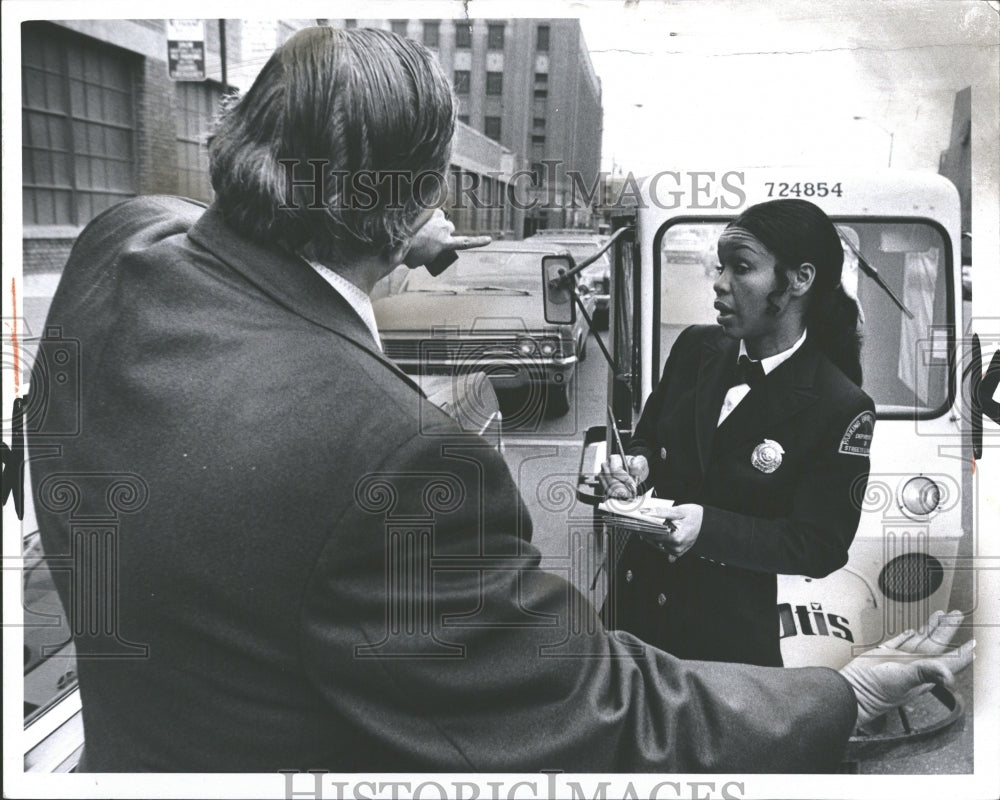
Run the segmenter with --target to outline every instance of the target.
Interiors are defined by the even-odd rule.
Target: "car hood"
[[[456,327],[463,331],[475,330],[484,332],[497,329],[514,331],[548,329],[552,330],[556,327],[544,322],[541,293],[527,294],[498,292],[486,292],[447,294],[407,292],[376,300],[373,305],[378,328],[382,332],[413,330],[428,330],[440,327]]]

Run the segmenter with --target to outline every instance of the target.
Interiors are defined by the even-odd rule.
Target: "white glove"
[[[907,631],[853,659],[840,672],[851,684],[854,689],[858,705],[858,726],[862,725],[909,701],[937,685],[953,688],[953,676],[972,663],[975,640],[971,640],[954,651],[945,652],[965,616],[959,611],[944,612],[938,611],[933,613],[927,623],[916,632]]]

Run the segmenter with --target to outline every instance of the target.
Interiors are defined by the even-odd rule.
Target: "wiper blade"
[[[441,294],[456,295],[457,291],[453,289],[441,288],[418,288],[414,289],[406,289],[406,292],[421,293],[428,293]]]
[[[859,250],[844,233],[838,228],[841,241],[845,243],[857,259],[861,270],[877,284],[890,298],[901,311],[911,320],[916,317],[897,296],[889,286],[884,281],[879,274],[876,268],[870,265]]]
[[[531,292],[527,290],[513,288],[509,287],[487,286],[477,286],[475,287],[470,287],[465,291],[470,292],[482,291],[485,292],[508,292],[520,294],[526,296],[530,296]]]

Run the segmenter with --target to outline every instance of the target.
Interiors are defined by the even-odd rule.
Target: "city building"
[[[346,27],[361,24],[402,32],[432,48],[455,83],[459,121],[453,148],[451,213],[459,231],[519,239],[539,228],[592,224],[589,201],[572,208],[573,172],[580,186],[589,189],[597,182],[600,159],[601,125],[600,89],[577,20],[228,20],[196,21],[203,36],[203,80],[177,80],[170,75],[168,23],[186,21],[93,19],[26,21],[21,26],[24,303],[29,323],[34,297],[47,298],[77,234],[98,213],[123,199],[140,194],[178,194],[206,202],[212,201],[204,142],[225,91],[247,88],[274,47],[305,25],[326,24]]]
[[[421,42],[436,53],[447,75],[451,76],[458,103],[459,120],[527,161],[532,174],[517,182],[516,206],[527,206],[521,234],[529,235],[539,228],[589,226],[595,222],[590,208],[602,199],[595,187],[599,177],[603,123],[601,90],[578,19],[431,19],[331,20],[334,25],[384,27]]]

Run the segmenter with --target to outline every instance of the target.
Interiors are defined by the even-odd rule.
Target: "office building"
[[[592,191],[599,176],[603,119],[600,81],[594,70],[578,19],[396,19],[392,20],[335,20],[335,26],[380,26],[415,39],[434,51],[452,82],[458,101],[459,120],[526,160],[534,179],[518,181],[517,202],[527,205],[534,199],[538,206],[526,212],[522,234],[527,235],[540,227],[562,227],[592,224],[592,216],[585,196]],[[574,172],[577,176],[575,196],[581,206],[573,209]],[[600,202],[600,192],[594,194],[593,202]]]

